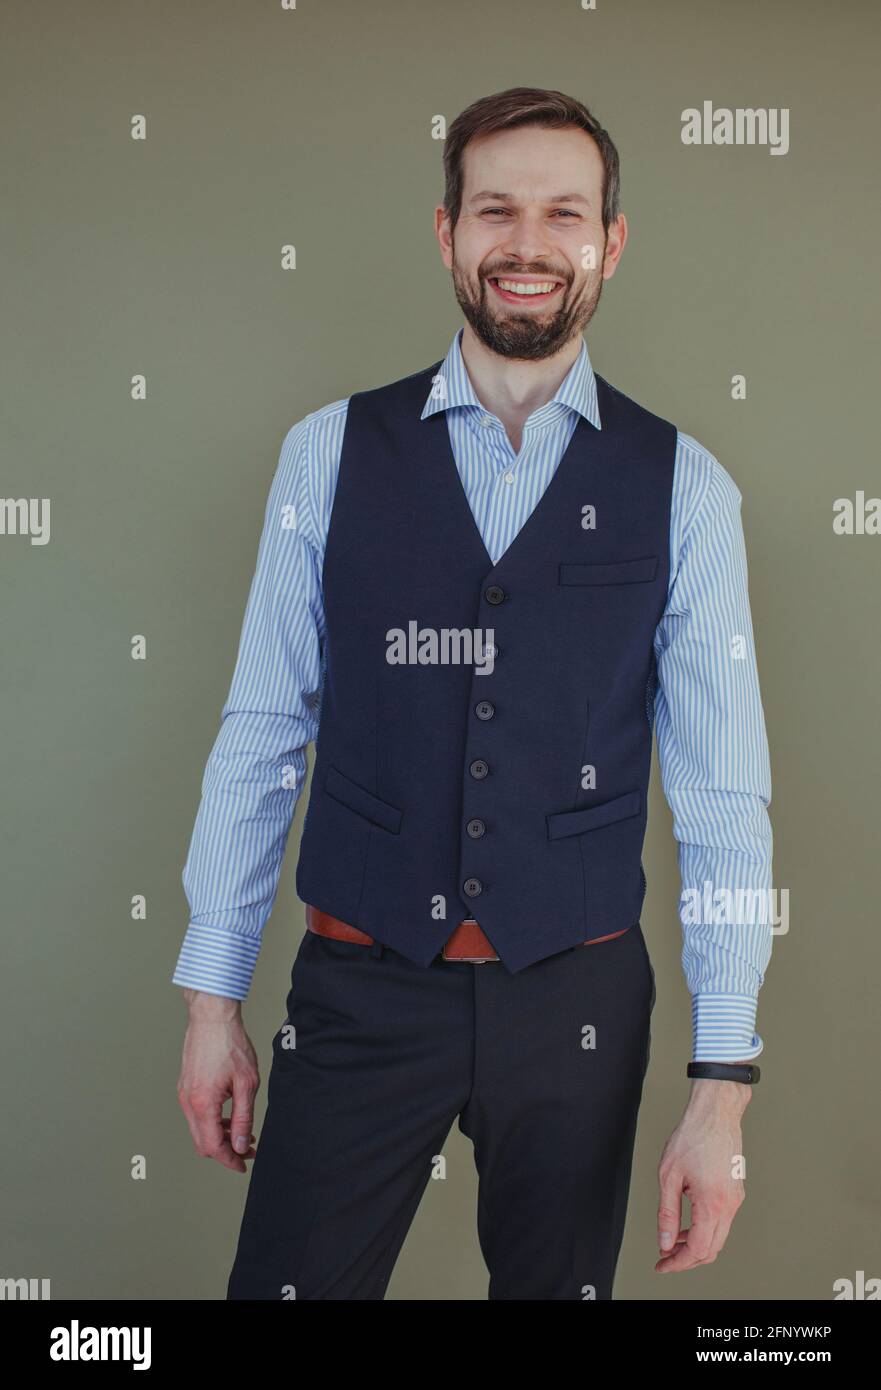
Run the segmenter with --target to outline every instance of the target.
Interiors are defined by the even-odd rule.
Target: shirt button
[[[502,603],[506,597],[505,591],[499,585],[490,585],[485,592],[485,598],[490,604],[497,605]]]
[[[484,835],[486,828],[484,821],[478,818],[475,818],[468,821],[466,827],[467,833],[472,839],[477,839]]]
[[[488,765],[484,760],[476,759],[471,762],[469,769],[470,773],[474,778],[479,780],[485,778],[489,770]]]
[[[508,471],[503,475],[503,479],[506,484],[512,484],[515,480],[515,476],[512,472]]]
[[[473,898],[479,896],[483,888],[482,882],[478,879],[474,878],[470,878],[464,881],[463,888],[465,893],[469,898]]]
[[[491,702],[487,701],[479,701],[475,707],[475,712],[478,718],[482,720],[489,720],[494,716],[495,708]]]
[[[481,426],[486,427],[491,425],[491,417],[485,413],[481,418],[480,422]]]

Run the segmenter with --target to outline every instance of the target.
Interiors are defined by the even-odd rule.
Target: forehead
[[[582,192],[584,196],[597,195],[602,189],[604,169],[598,146],[589,134],[577,127],[549,128],[537,126],[527,126],[476,137],[466,146],[463,156],[463,196],[466,200],[483,191],[506,192],[522,201],[538,198],[551,198],[565,192]]]

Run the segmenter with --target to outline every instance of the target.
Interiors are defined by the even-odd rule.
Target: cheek
[[[490,265],[502,255],[503,239],[495,228],[483,226],[478,226],[468,230],[468,234],[456,240],[456,259],[474,275],[483,275],[486,266]]]
[[[562,254],[569,263],[575,276],[583,278],[590,273],[590,256],[597,267],[602,261],[604,246],[602,238],[597,236],[591,228],[582,226],[572,231],[560,248]]]

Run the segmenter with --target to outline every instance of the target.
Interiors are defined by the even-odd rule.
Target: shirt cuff
[[[241,1000],[247,997],[260,948],[260,937],[250,937],[224,928],[191,923],[185,934],[172,980],[175,984],[205,992]]]
[[[763,1051],[764,1041],[755,1031],[757,1001],[755,997],[737,994],[698,994],[692,996],[693,1052],[692,1061],[736,1062],[755,1059]]]

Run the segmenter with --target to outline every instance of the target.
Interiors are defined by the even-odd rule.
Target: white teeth
[[[500,288],[509,292],[525,295],[531,295],[550,292],[557,287],[554,282],[549,282],[525,284],[524,283],[497,279],[497,283]]]

